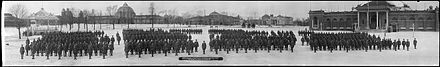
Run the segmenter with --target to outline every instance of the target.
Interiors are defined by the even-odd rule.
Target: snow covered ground
[[[289,51],[284,51],[281,53],[278,51],[272,51],[269,53],[266,51],[258,51],[258,54],[251,51],[245,54],[243,50],[238,53],[233,52],[227,55],[226,52],[221,52],[217,55],[213,52],[207,51],[207,54],[203,55],[199,47],[200,51],[194,54],[189,55],[185,54],[179,54],[179,56],[174,56],[174,54],[167,56],[163,54],[156,55],[152,58],[151,55],[142,55],[142,58],[132,55],[127,58],[126,59],[123,50],[123,44],[115,46],[114,56],[107,56],[105,60],[100,56],[92,56],[91,60],[86,57],[79,57],[78,60],[73,60],[73,57],[64,57],[60,60],[56,59],[59,57],[52,57],[48,60],[44,57],[37,55],[33,61],[30,56],[25,56],[24,59],[20,59],[19,48],[21,44],[25,44],[25,38],[34,39],[42,36],[32,36],[28,37],[24,36],[22,39],[18,39],[18,29],[11,27],[2,28],[2,64],[6,66],[14,66],[18,65],[31,66],[37,65],[50,66],[56,66],[60,65],[75,66],[90,65],[94,66],[107,65],[111,66],[128,65],[160,65],[158,66],[167,65],[297,65],[295,66],[310,65],[432,65],[439,66],[439,32],[416,31],[415,36],[418,41],[418,49],[414,49],[412,44],[410,51],[400,51],[386,50],[381,52],[377,51],[370,51],[366,52],[362,51],[351,51],[347,53],[344,51],[336,51],[332,53],[325,51],[318,51],[317,53],[313,53],[307,46],[296,45],[293,53]],[[282,26],[266,27],[262,26],[255,28],[242,28],[239,26],[218,26],[218,28],[211,28],[208,26],[200,25],[188,27],[187,25],[179,25],[155,24],[154,28],[170,29],[174,28],[187,29],[203,29],[203,34],[193,34],[193,39],[197,39],[200,44],[203,41],[209,42],[207,29],[233,29],[256,30],[264,30],[268,31],[273,30],[289,30],[296,31],[304,29],[308,27],[300,26]],[[118,32],[121,33],[122,29],[128,28],[126,24],[121,24],[115,25],[116,29],[112,29],[112,24],[102,24],[102,29],[108,35],[114,35]],[[178,57],[224,57],[224,60],[218,61],[188,61],[178,60]],[[392,33],[387,33],[387,38],[398,39],[410,39],[411,42],[413,38],[413,32],[396,32]],[[130,28],[139,29],[147,29],[151,28],[151,24],[139,24],[137,25],[130,25]],[[70,31],[78,31],[76,24],[75,23]],[[383,37],[384,33],[370,33]],[[68,27],[64,25],[62,31],[68,31]],[[347,32],[345,31],[319,31],[322,32]],[[88,26],[89,30],[93,30],[93,26],[92,24]],[[96,30],[100,29],[99,24],[96,25]],[[82,23],[80,31],[84,31]],[[297,36],[297,38],[301,38],[301,36]],[[8,46],[4,44],[11,44]],[[300,45],[300,42],[296,43]]]

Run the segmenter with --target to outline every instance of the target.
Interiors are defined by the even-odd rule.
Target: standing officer
[[[305,41],[304,37],[305,37],[304,35],[301,39],[301,43],[303,44],[300,45],[304,46],[304,41]]]
[[[202,46],[203,54],[205,54],[206,45],[205,41],[203,41]]]
[[[118,45],[120,45],[121,38],[117,32],[116,37],[117,42],[118,40]]]
[[[21,45],[20,49],[21,59],[23,59],[23,56],[25,51],[23,45]]]
[[[197,40],[196,40],[194,45],[195,47],[195,52],[199,52],[198,51],[199,44]]]
[[[26,56],[28,56],[28,53],[30,49],[30,45],[29,47],[30,44],[26,44],[25,47]]]
[[[413,41],[414,49],[416,49],[417,41],[415,37]]]

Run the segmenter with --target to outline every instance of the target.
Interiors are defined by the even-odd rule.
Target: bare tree
[[[15,4],[14,6],[13,4],[11,8],[9,8],[9,12],[16,17],[20,19],[27,15],[29,10],[23,5],[21,4]],[[17,22],[19,23],[15,23],[18,25],[16,26],[19,32],[18,35],[19,33],[19,39],[21,39],[21,28],[24,24],[24,22],[22,21]]]
[[[106,8],[107,13],[111,16],[117,12],[118,6],[119,5],[111,5],[106,7],[107,9]],[[116,23],[112,22],[113,29],[115,29],[115,28],[114,24]]]

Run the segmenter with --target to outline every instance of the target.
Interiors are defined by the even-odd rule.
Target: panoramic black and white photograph
[[[2,66],[439,66],[439,1],[2,1],[1,38]]]

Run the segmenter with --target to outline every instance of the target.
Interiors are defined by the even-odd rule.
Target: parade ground
[[[5,66],[32,66],[36,65],[41,66],[56,66],[61,65],[72,66],[87,65],[98,66],[102,65],[109,66],[122,66],[131,65],[136,66],[153,65],[157,66],[168,65],[244,65],[248,66],[267,65],[271,65],[275,66],[282,65],[293,65],[297,66],[322,65],[343,65],[341,66],[350,65],[356,66],[361,65],[407,65],[430,65],[439,66],[439,32],[427,31],[406,31],[387,33],[385,38],[398,39],[409,39],[411,42],[410,51],[402,50],[395,51],[393,50],[383,50],[382,52],[370,50],[371,51],[366,52],[362,50],[345,52],[346,51],[335,51],[331,53],[328,51],[319,51],[315,53],[307,46],[301,46],[301,42],[297,41],[293,52],[288,51],[284,51],[281,53],[278,51],[272,51],[269,53],[266,51],[259,51],[255,53],[251,51],[245,54],[243,50],[236,54],[235,52],[228,54],[224,51],[220,51],[218,55],[209,51],[209,47],[207,48],[208,52],[204,54],[200,51],[190,55],[184,54],[164,56],[164,54],[156,54],[152,58],[150,54],[144,55],[143,53],[142,58],[138,58],[137,55],[129,55],[129,58],[125,58],[124,47],[123,41],[120,45],[115,45],[114,56],[106,56],[106,59],[102,59],[102,56],[92,56],[92,60],[85,56],[80,57],[76,60],[71,57],[63,57],[59,61],[57,56],[51,56],[48,61],[45,56],[35,56],[35,59],[31,59],[31,56],[25,56],[24,59],[20,59],[19,49],[22,43],[24,46],[26,38],[32,40],[42,36],[22,36],[22,39],[18,39],[18,30],[14,27],[6,27],[2,29],[2,64]],[[191,25],[190,27],[187,25],[159,24],[155,24],[153,28],[160,28],[165,30],[172,29],[203,29],[203,34],[192,34],[193,40],[197,40],[201,46],[202,41],[209,42],[209,38],[208,29],[240,29],[247,30],[282,31],[280,30],[288,31],[292,31],[296,34],[296,38],[301,38],[296,31],[307,29],[309,26],[274,26],[270,27],[266,26],[258,26],[255,28],[242,28],[238,25],[234,26],[219,26],[211,28],[210,26],[202,25]],[[89,24],[87,30],[103,30],[106,35],[113,36],[117,33],[121,34],[122,30],[127,28],[127,24],[115,24],[116,29],[113,29],[111,24],[101,24],[103,25],[96,24],[95,29],[93,28],[93,24]],[[185,60],[178,60],[179,57],[223,57],[223,60],[209,61]],[[131,24],[129,29],[151,29],[151,24]],[[72,31],[73,32],[78,30],[77,24],[74,24],[71,30],[69,30],[68,25],[62,26],[62,31]],[[418,44],[417,49],[413,49],[412,41],[414,37],[417,38]],[[384,37],[384,33],[369,33],[377,36]],[[317,32],[351,32],[349,31],[314,31]],[[85,31],[82,23],[79,31]],[[26,28],[22,28],[22,33]]]

